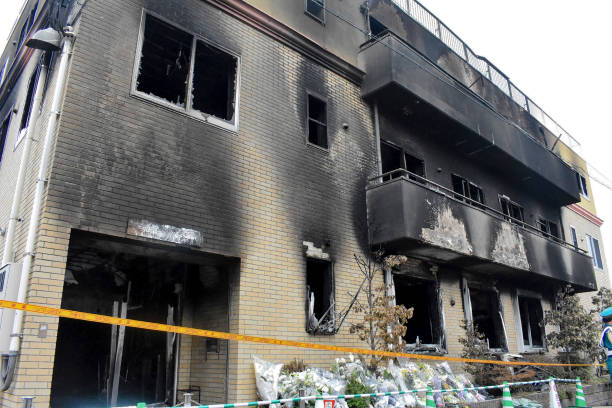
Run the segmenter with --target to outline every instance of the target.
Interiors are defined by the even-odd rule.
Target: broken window
[[[308,93],[307,97],[308,99],[308,141],[313,144],[324,148],[328,148],[327,131],[327,102]]]
[[[2,123],[0,127],[0,164],[2,160],[2,159],[8,131],[10,122],[10,114],[9,114]]]
[[[371,16],[369,17],[370,31],[372,36],[376,37],[388,31],[388,27],[387,27],[379,21],[373,17]]]
[[[478,203],[483,204],[485,203],[483,190],[475,184],[462,177],[455,174],[451,174],[452,183],[453,187],[453,191],[456,192],[455,197],[456,198],[463,201],[465,197],[470,200],[465,200],[467,203],[478,206],[477,202]]]
[[[425,171],[424,161],[410,154],[405,152],[400,148],[386,141],[381,141],[381,164],[383,176],[383,180],[385,181],[405,175],[400,172],[396,172],[392,174],[387,174],[396,170],[405,170],[409,172],[408,177],[412,180],[422,183],[424,183]]]
[[[166,104],[185,111],[211,123],[235,130],[238,105],[237,101],[239,62],[238,57],[160,19],[150,15],[145,15],[140,57],[135,87],[135,91],[146,97],[161,100]]]
[[[325,24],[325,0],[305,0],[305,9],[306,13],[321,23]]]
[[[508,216],[507,220],[510,221],[514,220],[524,222],[524,211],[523,207],[516,203],[512,201],[506,196],[500,195],[499,198],[501,208],[503,214]]]
[[[464,306],[467,310],[468,320],[472,322],[476,330],[484,334],[487,344],[490,349],[506,349],[505,331],[498,293],[494,290],[469,287],[471,288],[463,291],[468,293],[467,300],[464,295]]]
[[[331,262],[311,258],[307,258],[306,267],[306,274],[307,296],[306,302],[307,310],[307,325],[306,332],[313,334],[332,334],[335,332],[334,297],[334,287],[333,270]]]
[[[549,237],[555,239],[559,239],[559,230],[557,224],[549,220],[543,218],[537,219],[537,225],[540,230],[544,236]]]
[[[593,265],[599,269],[603,269],[603,264],[600,250],[598,240],[594,238],[588,234],[586,234],[587,244],[589,250],[589,254],[590,254],[593,260]]]
[[[575,173],[576,177],[579,188],[580,194],[583,196],[588,199],[590,197],[589,196],[586,177],[581,174],[577,172]]]
[[[544,344],[543,340],[544,334],[541,324],[543,317],[543,312],[540,300],[535,298],[518,296],[518,301],[523,341],[524,345],[531,348],[541,348]]]
[[[395,289],[395,298],[396,304],[403,305],[407,308],[414,307],[413,317],[407,321],[406,325],[407,329],[404,339],[407,344],[414,345],[418,348],[421,344],[426,345],[440,345],[442,337],[442,326],[438,292],[435,281],[433,281],[400,275],[395,275],[393,278]]]

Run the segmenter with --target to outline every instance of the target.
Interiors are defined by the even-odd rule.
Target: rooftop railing
[[[484,57],[478,55],[448,27],[426,8],[416,0],[391,0],[410,17],[439,39],[455,53],[475,69],[481,73],[483,77],[487,79],[533,117],[573,150],[578,151],[581,144],[515,85],[505,74]]]
[[[565,241],[560,237],[543,231],[536,227],[502,212],[470,198],[421,176],[403,169],[397,169],[392,171],[373,177],[368,180],[368,188],[373,188],[385,184],[402,180],[407,181],[437,193],[453,201],[468,205],[489,215],[501,221],[508,222],[532,234],[542,236],[548,240],[579,253],[588,255],[588,252],[572,244]]]

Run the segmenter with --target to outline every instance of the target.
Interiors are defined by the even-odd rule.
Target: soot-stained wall
[[[198,230],[205,236],[201,250],[240,257],[240,276],[233,291],[241,301],[231,312],[230,329],[234,332],[307,341],[356,344],[345,326],[336,336],[312,337],[305,332],[305,281],[306,263],[301,242],[310,241],[325,247],[334,264],[338,310],[349,301],[346,291],[355,291],[362,280],[354,264],[353,254],[367,250],[365,180],[376,172],[376,149],[370,108],[360,99],[360,87],[203,1],[90,1],[82,16],[77,35],[50,181],[47,208],[62,226],[125,237],[128,219],[136,218]],[[142,8],[147,9],[240,55],[240,124],[237,133],[223,130],[130,94]],[[285,362],[294,357],[323,365],[330,363],[329,353],[280,349],[239,343],[230,348],[230,400],[252,398],[255,388],[250,357],[254,352]],[[309,91],[327,98],[329,150],[306,144],[306,96]]]

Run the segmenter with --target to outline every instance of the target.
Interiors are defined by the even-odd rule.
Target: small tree
[[[605,287],[602,287],[592,299],[593,308],[591,309],[591,313],[595,315],[596,320],[600,319],[599,313],[605,309],[612,306],[612,291]]]
[[[591,313],[582,306],[578,297],[574,294],[574,290],[568,285],[557,292],[555,296],[555,306],[553,310],[545,312],[542,325],[552,326],[556,329],[546,335],[548,346],[560,350],[559,356],[563,362],[568,364],[578,362],[591,363],[595,361],[600,352],[597,339],[599,330],[598,324],[593,319]],[[567,367],[568,374],[575,375],[577,370]],[[585,372],[582,376],[587,376]]]
[[[375,284],[376,276],[383,276],[385,268],[392,268],[406,262],[407,258],[403,256],[392,256],[382,257],[382,253],[377,253],[375,259],[365,259],[355,255],[355,260],[364,278],[362,288],[366,303],[361,303],[358,298],[359,292],[355,294],[355,311],[362,314],[362,321],[351,324],[350,333],[357,334],[360,339],[365,342],[371,350],[382,350],[399,352],[403,351],[405,343],[403,338],[406,333],[406,324],[413,314],[413,308],[408,309],[402,305],[394,305],[394,297],[388,294],[388,288],[383,284]],[[381,361],[387,359],[383,357],[372,357],[369,364],[374,367]]]

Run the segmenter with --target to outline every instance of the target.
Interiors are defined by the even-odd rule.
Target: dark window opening
[[[385,174],[391,172],[395,170],[402,169],[402,150],[388,143],[381,141],[381,161],[382,173]],[[383,177],[384,182],[402,175],[399,172]]]
[[[328,148],[327,131],[327,106],[326,102],[309,94],[308,97],[308,141],[311,143],[324,148]]]
[[[306,266],[306,274],[307,296],[306,302],[307,310],[307,332],[314,334],[332,334],[335,332],[334,289],[333,268],[330,262],[308,258]]]
[[[184,107],[186,100],[192,42],[191,35],[155,17],[148,15],[145,22],[144,37],[137,84],[136,89],[146,94],[153,95],[173,104]]]
[[[523,207],[516,203],[511,201],[508,197],[504,196],[500,196],[499,200],[502,211],[503,214],[508,216],[507,220],[509,221],[516,220],[524,223],[524,211]]]
[[[570,233],[572,241],[572,243],[576,250],[577,248],[578,250],[578,243],[577,234],[575,228],[570,226]]]
[[[5,281],[6,277],[6,271],[2,271],[0,274],[0,292],[3,292],[4,290]]]
[[[370,16],[369,19],[370,27],[370,31],[372,35],[372,36],[376,37],[388,31],[388,27],[387,27],[379,21],[376,19]]]
[[[396,304],[403,305],[407,308],[414,307],[413,316],[406,324],[407,330],[404,339],[407,344],[435,344],[439,345],[441,343],[442,331],[440,315],[438,305],[438,296],[435,282],[415,278],[396,275],[394,278]]]
[[[543,330],[540,324],[543,318],[543,312],[540,300],[539,299],[524,297],[518,298],[523,339],[524,346],[535,347],[543,347]]]
[[[485,335],[489,348],[496,349],[505,348],[504,331],[500,311],[498,297],[495,291],[470,288],[470,299],[472,310],[472,320],[475,328],[481,333]]]
[[[484,194],[481,188],[462,177],[452,173],[451,178],[452,179],[453,191],[458,194],[455,194],[455,198],[463,201],[465,197],[471,200],[464,200],[468,203],[480,207],[482,207],[477,204],[485,204]]]
[[[33,75],[29,82],[28,89],[25,102],[22,113],[20,127],[20,131],[27,128],[30,119],[34,95],[34,92],[37,80],[37,70]]]
[[[4,149],[6,142],[7,135],[10,122],[10,114],[3,122],[0,128],[0,163],[2,160]]]
[[[192,95],[192,106],[195,110],[215,116],[228,121],[232,120],[234,115],[237,68],[237,58],[219,49],[201,41],[197,41],[194,66]]]
[[[586,177],[577,172],[576,173],[576,177],[580,193],[581,194],[585,197],[587,198],[589,197],[587,184]]]
[[[407,175],[399,171],[394,172],[396,170],[404,170],[409,171],[408,178],[417,182],[424,183],[425,171],[425,166],[423,160],[403,151],[402,149],[382,140],[381,143],[381,169],[383,174],[386,174],[383,178],[383,181],[388,181],[394,178],[396,178]],[[395,172],[392,174],[388,174],[386,173]]]
[[[545,236],[557,239],[559,239],[559,230],[557,224],[551,221],[546,219],[540,218],[537,222],[538,227],[543,234]]]
[[[325,21],[325,0],[304,0],[306,1],[305,5],[305,9],[306,13],[323,24]]]
[[[38,7],[38,3],[36,3],[36,4],[32,9],[29,16],[28,25],[27,31],[29,32],[31,29],[34,23],[37,9]]]

